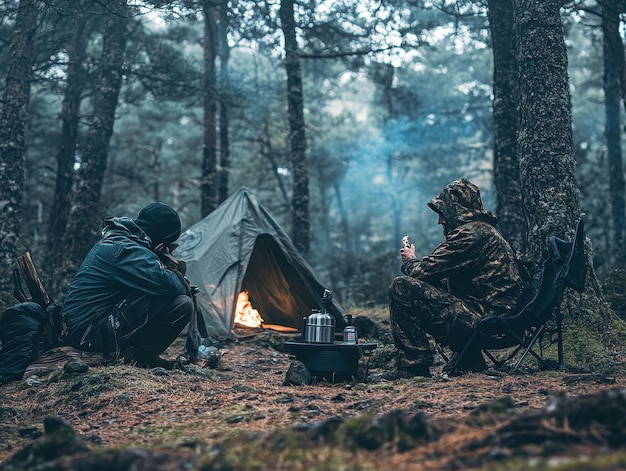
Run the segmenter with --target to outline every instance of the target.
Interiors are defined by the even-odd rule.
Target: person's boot
[[[462,362],[465,363],[461,365],[464,370],[468,372],[482,372],[487,370],[487,365],[481,350],[475,350],[477,351],[466,352],[466,356],[467,362]],[[468,356],[467,353],[472,353]]]
[[[464,353],[462,358],[459,361],[457,352],[454,353],[450,362],[443,367],[443,374],[450,376],[458,376],[469,373],[476,372],[482,372],[486,370],[487,366],[481,351],[479,350],[469,350]]]
[[[131,347],[127,347],[120,352],[120,356],[123,360],[124,364],[133,365],[142,368],[153,368],[160,367],[168,370],[172,370],[180,367],[179,360],[166,360],[157,355],[150,357],[140,354]]]
[[[418,365],[413,365],[409,367],[400,368],[397,370],[400,375],[404,375],[409,378],[414,377],[424,377],[428,378],[432,377],[429,365],[423,364],[416,364]]]
[[[179,364],[178,360],[168,360],[164,359],[158,356],[151,358],[137,361],[137,366],[145,368],[155,368],[159,367],[168,370],[173,370],[179,368],[180,364]]]

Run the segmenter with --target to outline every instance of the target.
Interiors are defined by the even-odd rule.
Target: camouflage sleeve
[[[464,225],[455,229],[448,234],[446,241],[442,243],[429,255],[421,259],[411,259],[406,261],[402,266],[402,273],[411,277],[427,281],[437,281],[446,278],[453,273],[469,269],[473,266],[480,255],[480,249],[474,232],[469,225]]]

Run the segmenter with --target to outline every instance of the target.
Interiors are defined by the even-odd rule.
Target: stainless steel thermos
[[[325,289],[322,299],[322,306],[321,310],[314,310],[307,319],[305,325],[305,330],[304,341],[311,343],[334,343],[335,331],[335,319],[330,313],[330,306],[332,302],[332,291]]]

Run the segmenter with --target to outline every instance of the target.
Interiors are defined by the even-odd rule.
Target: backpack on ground
[[[63,344],[62,333],[63,327],[60,304],[52,302],[40,281],[29,253],[27,252],[17,260],[20,270],[14,270],[14,295],[19,303],[8,308],[0,318],[0,384],[21,380],[28,366],[39,359],[44,352]],[[32,299],[27,297],[21,285],[20,271],[24,276]]]
[[[60,312],[60,305],[52,304],[46,309],[34,302],[29,301],[17,304],[7,309],[0,319],[0,341],[2,345],[0,349],[0,384],[21,380],[26,368],[46,351],[58,344],[58,337],[55,333],[53,318]]]

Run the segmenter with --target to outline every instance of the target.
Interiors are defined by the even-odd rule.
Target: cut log
[[[86,352],[75,349],[69,346],[62,346],[50,350],[42,354],[38,360],[28,366],[23,376],[23,380],[33,376],[42,377],[62,368],[67,361],[73,358],[77,358],[81,360],[89,366],[98,366],[106,363],[102,353],[96,352]]]
[[[27,287],[33,301],[40,305],[45,309],[51,302],[51,300],[41,282],[38,275],[29,252],[24,252],[26,253],[17,259],[17,263]]]

